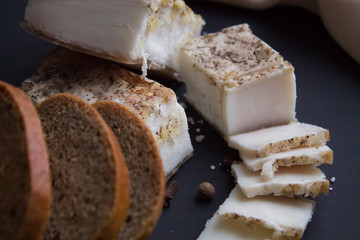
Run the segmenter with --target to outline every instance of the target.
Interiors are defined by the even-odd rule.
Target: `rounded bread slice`
[[[69,94],[59,94],[48,99],[38,106],[38,111],[49,152],[53,193],[52,211],[49,222],[44,235],[44,240],[56,239],[63,240],[115,239],[126,218],[129,202],[129,182],[127,168],[118,142],[110,129],[95,109],[81,99]]]
[[[47,151],[41,128],[41,125],[36,110],[31,101],[22,91],[4,82],[0,81],[0,153],[1,157],[0,162],[0,239],[15,240],[23,240],[27,239],[40,240],[50,214],[51,195],[50,172]]]
[[[116,240],[126,240],[145,239],[149,237],[154,228],[163,208],[165,185],[165,175],[161,158],[159,154],[155,140],[149,129],[138,116],[119,103],[107,100],[109,101],[100,101],[93,104],[114,132],[123,150],[124,157],[128,167],[130,176],[130,206],[127,220],[122,230]]]

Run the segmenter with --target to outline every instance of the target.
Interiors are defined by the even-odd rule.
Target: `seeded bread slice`
[[[126,218],[129,202],[129,185],[127,168],[118,142],[110,129],[95,109],[75,96],[68,94],[59,94],[48,99],[38,106],[38,112],[41,120],[49,154],[52,180],[53,198],[52,210],[49,223],[45,232],[44,240],[65,240],[114,239],[120,230]]]
[[[22,91],[6,83],[0,81],[0,156],[1,154],[0,164],[0,239],[17,240],[29,239],[36,240],[40,240],[50,213],[51,195],[50,174],[47,150],[43,137],[40,122],[35,109],[30,100]]]
[[[141,119],[134,113],[122,105],[113,101],[99,101],[93,105],[98,111],[114,132],[123,150],[124,157],[128,167],[130,175],[130,205],[127,220],[120,234],[117,238],[119,240],[124,240],[147,239],[151,233],[161,213],[163,204],[163,199],[165,188],[165,175],[161,158],[159,154],[155,140],[151,132]]]

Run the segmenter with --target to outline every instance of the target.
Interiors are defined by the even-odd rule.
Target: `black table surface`
[[[282,6],[262,11],[247,10],[226,5],[201,1],[189,1],[189,5],[207,21],[204,32],[215,32],[225,27],[242,23],[248,23],[254,33],[278,51],[295,66],[297,86],[297,117],[299,121],[319,125],[330,130],[331,140],[328,144],[334,151],[334,164],[320,166],[328,178],[336,177],[336,181],[331,184],[332,190],[329,194],[318,196],[314,215],[303,236],[305,240],[360,239],[360,173],[360,65],[348,56],[327,32],[320,18],[303,9]],[[171,203],[171,207],[164,209],[159,221],[150,239],[155,240],[191,240],[196,239],[203,229],[206,222],[227,197],[234,185],[232,175],[219,165],[224,157],[230,153],[224,141],[210,126],[201,122],[201,118],[189,105],[186,110],[188,117],[192,117],[196,123],[188,125],[195,151],[194,156],[170,179],[179,181],[179,189]],[[25,79],[33,74],[45,56],[56,46],[31,36],[20,28],[19,24],[22,20],[26,4],[26,0],[0,0],[0,79],[17,86]],[[217,191],[214,197],[210,202],[199,201],[196,196],[198,185],[205,181],[211,182]],[[180,101],[184,101],[183,94],[186,88],[180,83],[166,83],[178,94]],[[204,135],[205,139],[201,142],[194,141],[197,135]]]

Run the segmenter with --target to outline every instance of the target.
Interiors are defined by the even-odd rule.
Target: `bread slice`
[[[24,81],[22,88],[31,98],[36,105],[40,103],[50,96],[60,93],[71,93],[81,98],[85,101],[91,104],[97,101],[104,100],[112,100],[122,104],[142,119],[151,131],[156,141],[163,163],[167,178],[168,180],[186,160],[192,155],[193,149],[188,130],[188,125],[185,111],[177,101],[175,93],[170,89],[156,82],[146,78],[141,77],[125,69],[120,67],[112,62],[62,48],[58,48],[51,52],[46,58],[35,74],[30,78]]]
[[[120,234],[116,239],[123,240],[146,239],[152,231],[162,210],[164,197],[165,185],[165,176],[160,155],[157,149],[156,143],[150,131],[140,118],[135,114],[122,105],[113,101],[99,101],[93,105],[98,111],[114,132],[122,148],[126,163],[128,167],[130,175],[130,205],[127,220]]]
[[[50,173],[47,150],[43,136],[39,118],[36,111],[29,98],[20,90],[4,82],[0,81],[0,153],[1,157],[0,162],[0,239],[19,240],[31,239],[34,240],[40,240],[50,214],[51,194]]]
[[[62,239],[70,240],[109,239],[114,239],[120,230],[126,218],[129,202],[129,182],[127,168],[118,142],[110,129],[95,109],[80,99],[69,94],[59,94],[48,99],[38,106],[38,111],[49,152],[52,182],[53,196],[52,212],[43,240]]]

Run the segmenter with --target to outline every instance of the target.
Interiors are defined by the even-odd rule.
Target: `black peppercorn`
[[[202,199],[207,200],[211,199],[214,195],[215,193],[215,189],[211,183],[207,182],[204,182],[200,184],[198,188],[198,196]]]

